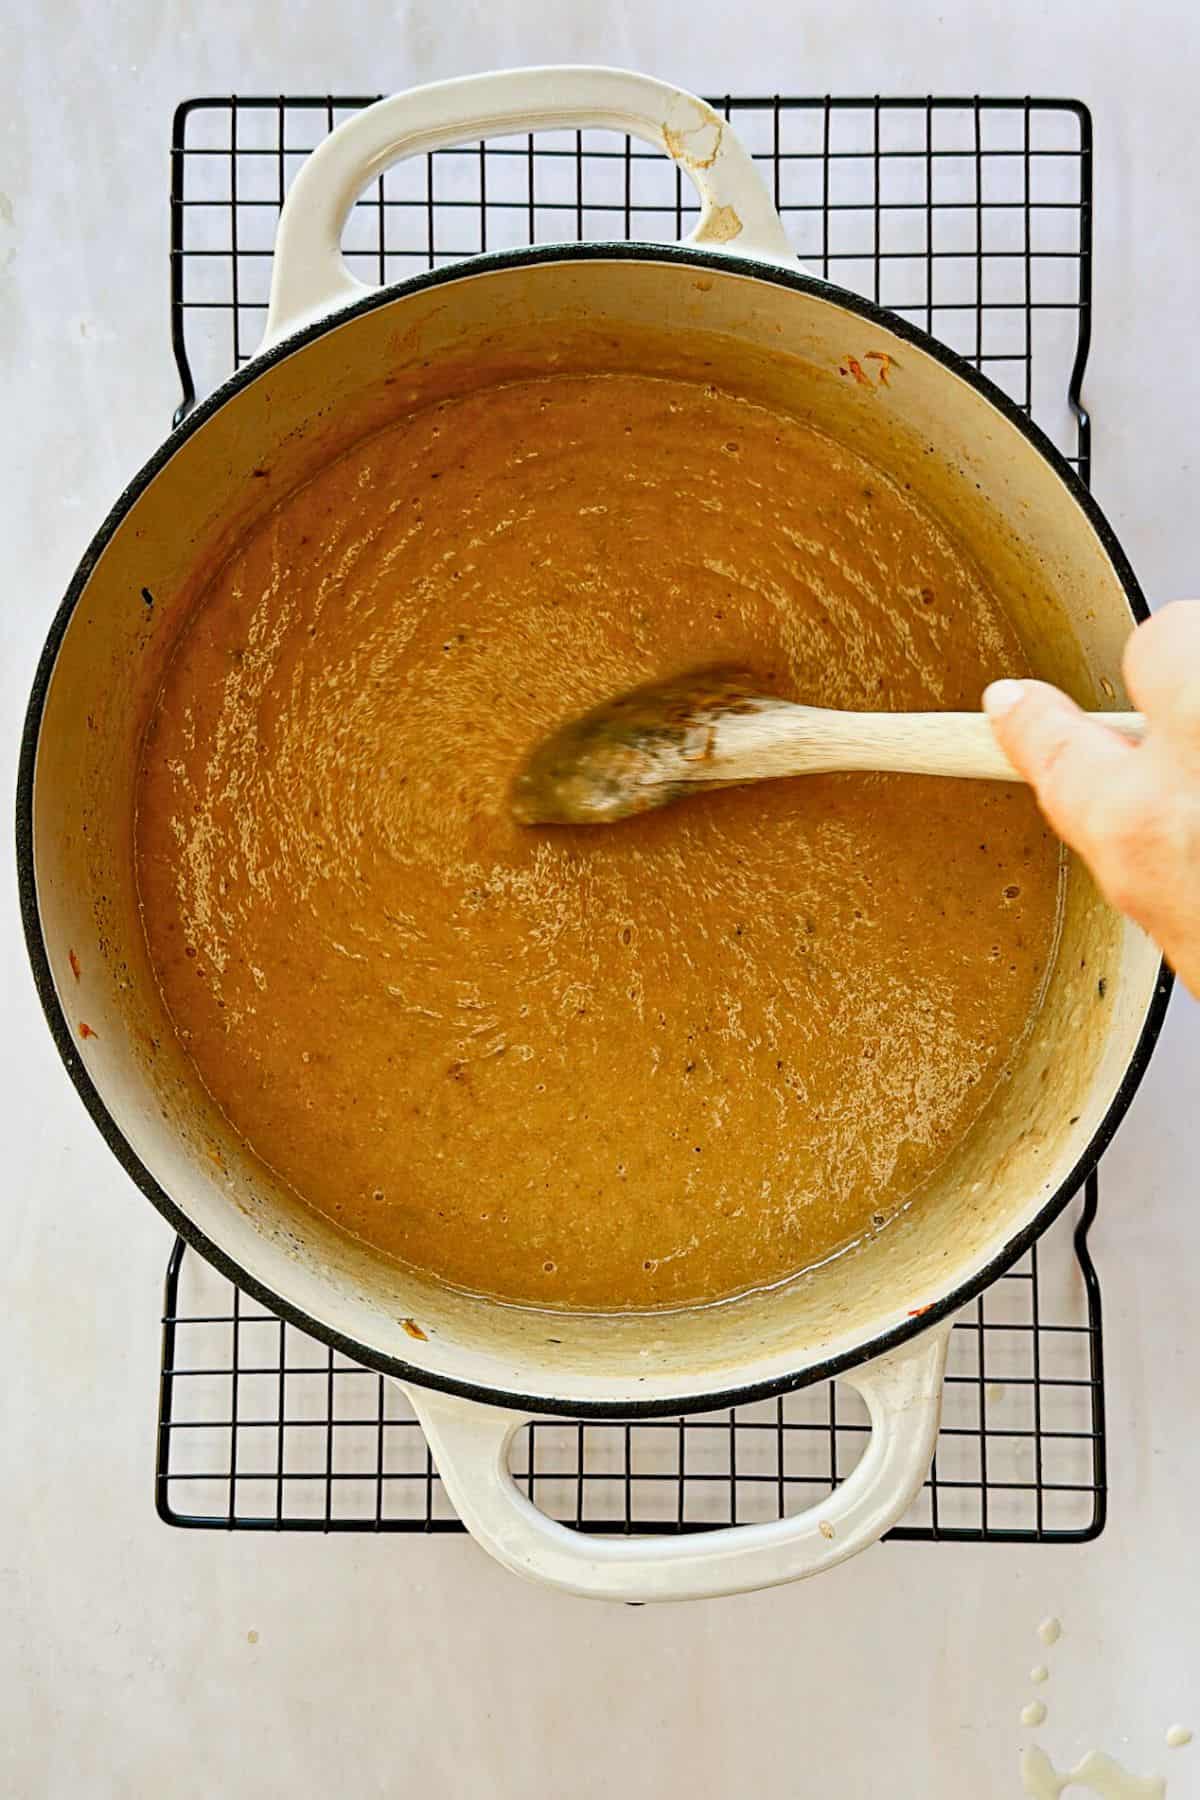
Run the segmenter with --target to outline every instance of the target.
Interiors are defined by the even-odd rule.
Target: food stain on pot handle
[[[700,243],[726,243],[737,237],[743,229],[742,221],[735,209],[730,205],[723,205],[713,208],[704,220],[702,236],[696,240]]]
[[[715,116],[703,120],[690,130],[686,131],[664,124],[662,128],[663,142],[668,155],[676,162],[690,171],[704,170],[713,166],[720,151],[724,135],[724,123]],[[710,149],[701,154],[699,145],[694,152],[687,148],[688,140],[709,132],[714,133]]]

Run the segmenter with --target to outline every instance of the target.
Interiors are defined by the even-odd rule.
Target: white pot
[[[1095,504],[1047,440],[985,378],[913,327],[799,270],[756,171],[727,124],[700,101],[645,77],[603,69],[536,69],[484,76],[418,90],[374,105],[333,132],[299,173],[280,220],[267,338],[259,354],[176,430],[122,497],[90,547],[50,632],[30,704],[20,775],[18,837],[27,943],[53,1033],[79,1091],[114,1152],[167,1219],[223,1271],[289,1320],[405,1384],[461,1518],[508,1567],[577,1593],[624,1600],[695,1598],[812,1575],[872,1543],[904,1512],[925,1476],[935,1439],[950,1315],[1021,1254],[1072,1194],[1129,1103],[1159,1023],[1167,989],[1153,945],[1103,905],[1081,867],[1069,869],[1061,946],[1043,1009],[1002,1090],[913,1216],[813,1277],[714,1309],[614,1318],[537,1314],[457,1294],[374,1260],[315,1216],[297,1211],[208,1102],[162,1011],[138,920],[130,839],[139,736],[167,654],[205,567],[297,482],[364,432],[411,407],[476,384],[481,359],[499,376],[576,365],[690,372],[803,414],[905,480],[954,526],[997,583],[1036,669],[1090,705],[1120,704],[1120,648],[1144,605],[1129,567]],[[837,1374],[864,1395],[873,1430],[861,1464],[828,1500],[795,1518],[680,1538],[587,1538],[546,1519],[511,1482],[508,1441],[531,1414],[628,1418],[731,1405]],[[673,156],[701,193],[701,222],[684,246],[575,245],[490,255],[378,291],[349,276],[338,246],[348,210],[367,182],[399,157],[498,134],[590,125],[630,132]]]

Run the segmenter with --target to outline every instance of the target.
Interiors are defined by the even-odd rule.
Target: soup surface
[[[875,775],[811,777],[716,793],[614,827],[521,829],[506,807],[511,775],[540,735],[624,687],[716,661],[751,665],[771,692],[848,709],[975,708],[987,679],[1027,669],[1000,607],[947,533],[876,469],[800,423],[707,387],[636,375],[560,376],[487,389],[429,410],[364,442],[282,503],[216,574],[175,650],[143,746],[136,847],[146,938],[167,1007],[202,1080],[234,1126],[302,1201],[380,1251],[463,1287],[519,1302],[621,1309],[700,1302],[780,1281],[879,1230],[909,1204],[985,1106],[1035,1008],[1053,948],[1060,858],[1028,795],[1016,786]]]

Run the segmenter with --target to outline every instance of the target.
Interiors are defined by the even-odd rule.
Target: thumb
[[[1005,680],[994,683],[985,690],[983,704],[1000,745],[1017,770],[1033,788],[1047,821],[1066,842],[1086,853],[1097,810],[1111,792],[1113,783],[1125,774],[1136,748],[1127,740],[1081,710],[1063,692],[1043,682]]]

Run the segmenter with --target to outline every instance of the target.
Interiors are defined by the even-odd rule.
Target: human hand
[[[1108,901],[1142,926],[1155,939],[1180,978],[1200,998],[1200,600],[1169,604],[1135,630],[1124,649],[1123,672],[1130,696],[1149,721],[1146,740],[1137,746],[1085,713],[1056,688],[1036,681],[1001,681],[988,687],[983,700],[1001,747],[1032,786],[1047,822],[1086,861]]]

